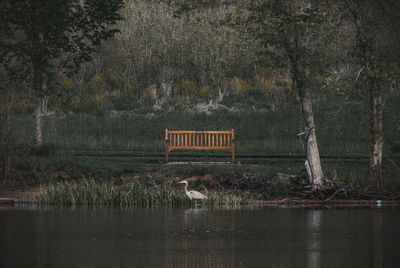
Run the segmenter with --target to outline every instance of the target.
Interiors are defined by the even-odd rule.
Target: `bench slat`
[[[205,146],[170,146],[169,149],[169,151],[176,150],[212,150],[216,149],[221,150],[229,150],[233,149],[229,146],[209,146],[211,147]]]
[[[173,134],[205,134],[232,134],[232,131],[174,131],[168,130],[168,133]]]
[[[234,162],[235,157],[234,146],[235,148],[234,139],[234,130],[228,131],[169,131],[166,128],[166,162],[168,162],[168,154],[173,150],[229,150],[232,154],[232,162]]]

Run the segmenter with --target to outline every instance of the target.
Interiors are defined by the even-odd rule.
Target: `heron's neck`
[[[185,186],[185,192],[188,192],[188,183],[186,183]]]

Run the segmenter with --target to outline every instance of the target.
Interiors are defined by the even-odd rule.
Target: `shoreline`
[[[105,164],[101,169],[91,165],[90,169],[77,168],[74,172],[62,169],[50,173],[38,184],[37,179],[26,182],[32,185],[22,185],[14,184],[12,189],[3,188],[0,194],[0,205],[13,204],[70,204],[77,205],[86,204],[91,206],[118,205],[116,206],[178,207],[190,205],[190,201],[184,194],[183,188],[178,182],[184,179],[188,181],[190,189],[200,191],[209,197],[206,207],[251,205],[265,207],[291,207],[346,206],[350,207],[361,206],[400,206],[400,197],[397,184],[388,187],[383,191],[368,189],[366,182],[361,181],[350,183],[344,179],[340,180],[335,177],[324,179],[324,186],[318,191],[312,191],[302,170],[297,170],[290,165],[283,167],[281,162],[276,165],[230,165],[229,169],[222,165],[203,166],[181,165],[145,164],[130,166],[130,171],[114,164],[118,164],[113,161],[111,170],[104,171]],[[34,174],[36,179],[40,175]]]
[[[353,200],[340,199],[334,200],[324,200],[302,199],[287,197],[288,198],[269,200],[259,200],[255,201],[255,206],[277,208],[325,208],[329,209],[334,208],[377,208],[400,207],[400,200]],[[21,194],[20,197],[14,196],[10,196],[0,197],[0,207],[14,207],[19,204],[26,205],[36,205],[41,202],[35,201],[28,200],[38,195],[38,191],[30,192],[35,194],[29,195],[25,195],[29,192],[26,191],[22,192],[22,191],[18,193]],[[246,201],[242,204],[246,206]],[[98,207],[100,206],[94,205],[92,207]],[[80,206],[85,206],[83,205],[77,205]]]

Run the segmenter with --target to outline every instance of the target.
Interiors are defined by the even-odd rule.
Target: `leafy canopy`
[[[300,54],[309,53],[314,48],[313,45],[318,38],[324,23],[330,20],[329,11],[330,6],[328,1],[301,0],[297,1],[283,0],[279,1],[273,0],[258,0],[247,3],[247,10],[249,11],[248,20],[249,29],[253,36],[259,40],[267,48],[274,49],[275,53],[287,57],[291,54]]]
[[[25,79],[31,77],[34,68],[41,73],[49,76],[57,71],[56,67],[60,66],[63,72],[70,73],[77,71],[81,64],[91,59],[91,54],[102,40],[112,37],[118,30],[112,27],[122,18],[118,12],[123,6],[123,0],[109,0],[105,1],[89,0],[2,0],[0,4],[1,15],[0,20],[0,62],[8,73],[8,78],[13,79],[17,76]]]

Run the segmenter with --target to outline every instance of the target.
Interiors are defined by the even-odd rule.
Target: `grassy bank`
[[[297,135],[302,129],[298,103],[293,100],[287,102],[275,110],[243,108],[238,111],[231,108],[208,113],[183,111],[154,111],[150,108],[116,112],[106,110],[101,113],[70,113],[48,115],[44,119],[44,146],[41,150],[32,149],[33,121],[31,115],[23,113],[15,114],[13,122],[15,137],[15,153],[11,155],[11,168],[7,177],[1,182],[0,192],[10,189],[19,189],[25,186],[62,182],[67,181],[72,182],[85,178],[104,180],[119,178],[125,174],[147,174],[164,179],[175,178],[184,178],[209,174],[218,177],[226,171],[236,174],[235,178],[239,180],[247,173],[257,174],[258,177],[271,178],[279,172],[290,174],[304,174],[304,161],[291,161],[277,160],[273,161],[251,160],[242,161],[241,165],[221,166],[166,166],[161,159],[133,159],[128,155],[164,155],[164,129],[212,130],[235,129],[237,155],[280,155],[305,157],[305,150]],[[318,94],[314,96],[314,106],[320,152],[324,156],[367,156],[368,146],[368,121],[366,105],[361,101],[346,102],[344,97]],[[399,138],[400,122],[398,116],[400,107],[398,99],[386,99],[385,105],[384,138],[384,150],[383,175],[385,187],[399,191],[399,168],[400,142]],[[322,164],[325,176],[341,181],[365,184],[368,171],[368,159],[358,161],[324,161]],[[228,152],[205,152],[193,151],[188,153],[201,156],[203,161],[216,154],[226,156],[226,161],[230,157]],[[184,155],[185,152],[171,152],[170,157]],[[266,198],[273,196],[266,190]],[[93,153],[91,157],[86,156],[87,152]],[[103,157],[115,155],[119,157]]]
[[[83,113],[71,114],[54,114],[44,118],[44,143],[59,151],[87,151],[102,152],[106,151],[129,152],[145,154],[160,153],[164,152],[164,134],[166,128],[173,130],[220,130],[235,129],[236,147],[237,154],[289,155],[304,154],[305,150],[302,142],[296,134],[303,132],[299,104],[293,100],[286,103],[274,111],[267,109],[260,109],[254,110],[247,108],[237,111],[228,109],[213,112],[209,114],[202,112],[172,111],[173,112],[161,111],[155,112],[150,109],[142,109],[127,111],[104,111],[100,114]],[[353,155],[368,155],[368,125],[367,106],[362,102],[348,102],[337,96],[328,97],[321,94],[314,97],[314,109],[320,153],[324,155],[336,156]],[[400,112],[400,105],[396,105],[397,101],[392,101],[388,99],[386,103],[387,112],[384,123],[385,154],[394,155],[400,153],[400,142],[399,137],[400,121],[397,117]],[[17,144],[24,146],[31,144],[33,131],[33,121],[31,115],[25,114],[20,114],[15,116],[14,122]]]
[[[220,207],[233,208],[245,205],[257,205],[259,200],[275,200],[289,197],[296,198],[302,198],[301,192],[307,187],[308,182],[305,177],[301,162],[280,163],[276,162],[254,164],[218,165],[177,165],[171,166],[158,163],[131,163],[130,169],[120,170],[119,175],[117,170],[107,170],[107,161],[103,160],[97,163],[103,167],[94,168],[98,173],[86,174],[92,176],[74,179],[55,173],[51,179],[43,183],[41,193],[36,199],[31,201],[43,204],[96,206],[121,206],[155,208],[160,207],[185,207],[193,205],[184,194],[183,186],[176,182],[185,179],[189,180],[191,189],[197,190],[207,195],[209,199],[203,203],[203,207],[214,208]],[[349,185],[358,193],[362,193],[367,190],[368,181],[362,176],[353,176],[363,172],[362,165],[355,163],[348,165],[348,169],[337,170],[329,162],[325,167],[330,173],[333,182],[338,185]],[[381,199],[393,199],[400,190],[400,184],[394,175],[384,182],[385,190],[379,195]],[[331,196],[337,189],[333,189],[318,197],[318,199],[325,199]],[[287,174],[297,174],[288,179],[280,173]],[[340,198],[352,199],[352,196],[341,195]],[[363,198],[373,198],[374,192],[370,197],[366,194]],[[114,171],[113,175],[105,173]],[[124,163],[119,163],[121,169]]]
[[[147,158],[141,159],[121,156],[117,157],[105,157],[81,156],[71,153],[47,151],[40,154],[27,150],[18,154],[17,165],[10,173],[8,178],[4,179],[0,187],[0,194],[6,190],[21,189],[27,186],[55,184],[59,182],[76,182],[86,178],[92,178],[98,181],[120,180],[125,177],[130,178],[136,176],[146,181],[164,181],[172,178],[183,179],[195,176],[204,176],[208,174],[214,177],[226,180],[241,180],[250,174],[257,178],[269,179],[274,177],[278,173],[282,173],[300,175],[305,174],[304,165],[304,160],[290,160],[280,159],[268,160],[252,159],[244,160],[240,163],[223,165],[192,165],[188,164],[174,165],[166,165],[162,158]],[[341,160],[335,161],[331,159],[322,162],[325,176],[344,182],[367,185],[368,165],[368,160],[351,161]],[[383,170],[384,186],[390,190],[400,191],[399,170],[386,156],[383,163]],[[270,198],[275,193],[270,193],[268,189],[265,189],[265,198]],[[201,161],[208,160],[204,156]],[[225,160],[229,160],[228,154]]]
[[[86,179],[79,183],[58,183],[45,186],[39,196],[33,201],[42,204],[72,205],[95,206],[122,206],[151,208],[162,207],[177,207],[190,206],[194,204],[183,194],[183,190],[173,181],[169,181],[168,184],[164,183],[154,184],[144,181],[140,181],[119,185],[114,184],[109,181],[97,181],[93,179]],[[239,207],[245,204],[247,205],[256,203],[250,195],[226,193],[219,191],[208,192],[206,188],[203,188],[203,192],[208,196],[208,200],[201,202],[203,207],[207,207],[211,208],[218,207]]]
[[[19,169],[14,171],[14,177],[7,180],[0,189],[0,196],[12,189],[18,191],[29,190],[30,186],[42,185],[44,190],[37,201],[42,204],[101,206],[164,207],[181,207],[190,206],[190,202],[184,194],[183,186],[175,182],[185,179],[190,180],[190,188],[207,194],[209,199],[205,206],[214,207],[234,207],[246,203],[254,203],[254,200],[276,200],[296,195],[298,185],[279,178],[278,173],[297,175],[299,180],[305,180],[304,161],[262,160],[254,160],[233,164],[195,164],[165,165],[163,161],[151,159],[134,159],[127,157],[90,157],[59,153],[48,156],[42,156],[26,154]],[[353,185],[359,189],[367,189],[368,161],[324,161],[323,166],[325,175],[339,184]],[[400,182],[398,178],[398,170],[388,161],[384,161],[384,189],[391,192],[400,192]]]

